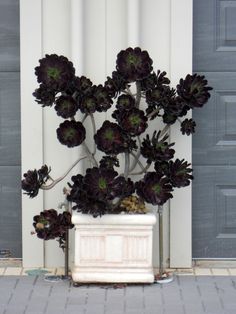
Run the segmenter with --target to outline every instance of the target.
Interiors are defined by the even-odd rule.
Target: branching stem
[[[82,160],[88,157],[86,156],[82,156],[84,157],[81,157],[75,161],[72,165],[62,176],[57,179],[54,180],[50,178],[53,182],[51,184],[47,185],[42,185],[40,188],[43,190],[48,190],[52,188],[66,177],[73,168]]]

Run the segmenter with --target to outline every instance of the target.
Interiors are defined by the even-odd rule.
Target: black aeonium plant
[[[96,85],[88,78],[84,76],[76,76],[73,64],[65,57],[54,54],[46,56],[40,60],[35,70],[39,86],[33,94],[37,103],[45,107],[54,107],[61,121],[55,133],[60,143],[72,149],[76,149],[80,145],[84,154],[66,172],[63,176],[55,180],[49,177],[49,168],[45,165],[39,170],[30,170],[23,175],[22,188],[30,197],[35,197],[40,189],[47,190],[53,187],[60,181],[64,179],[75,165],[80,161],[87,158],[91,165],[86,171],[73,176],[67,186],[67,199],[72,203],[73,209],[95,217],[110,213],[119,213],[124,211],[124,199],[136,193],[140,200],[140,204],[144,202],[156,205],[162,205],[172,197],[173,189],[188,186],[193,178],[191,166],[187,161],[174,158],[175,151],[174,146],[169,136],[169,130],[172,124],[178,123],[182,134],[187,136],[195,132],[196,122],[186,116],[191,109],[200,108],[209,100],[211,88],[204,76],[187,74],[175,88],[170,85],[170,81],[165,71],[153,71],[153,62],[147,51],[137,48],[129,48],[118,52],[115,71],[108,77],[104,84]],[[43,239],[60,238],[60,225],[70,226],[70,216],[60,216],[51,210],[43,212],[35,218],[36,233]],[[97,115],[107,112],[106,119],[97,127]],[[160,128],[160,123],[164,123],[164,127]],[[90,139],[90,146],[85,139]],[[91,139],[95,141],[91,146]],[[124,168],[119,171],[119,167]]]

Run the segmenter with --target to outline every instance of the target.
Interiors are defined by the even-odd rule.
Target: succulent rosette
[[[105,88],[101,85],[97,85],[95,89],[93,94],[96,99],[97,104],[96,109],[99,112],[106,112],[111,106],[113,102],[111,97],[110,97],[109,93],[106,88]]]
[[[91,94],[83,96],[79,104],[79,109],[80,109],[82,113],[90,114],[95,112],[96,111],[97,103],[96,98]]]
[[[117,71],[113,71],[112,73],[112,77],[107,77],[107,79],[104,84],[104,86],[108,92],[108,93],[110,96],[111,97],[115,97],[122,91],[126,89],[126,86],[127,82]]]
[[[27,173],[24,173],[23,176],[24,177],[21,183],[22,188],[29,197],[32,198],[38,195],[39,190],[42,185],[46,183],[49,178],[50,167],[49,169],[48,166],[44,165],[38,170],[28,170]]]
[[[129,144],[126,140],[126,138],[121,128],[118,124],[110,122],[111,121],[106,120],[101,127],[94,136],[94,139],[98,149],[106,153],[107,154],[118,154],[125,151],[129,148]]]
[[[42,105],[43,106],[41,107],[52,106],[55,101],[55,97],[56,95],[55,91],[51,88],[47,86],[44,84],[40,84],[39,88],[34,91],[33,95],[36,99],[35,100],[37,103]]]
[[[191,165],[186,161],[177,159],[174,161],[170,161],[169,166],[169,179],[171,183],[174,187],[178,187],[178,188],[187,186],[190,184],[190,180],[193,180],[192,171],[192,169],[188,167]]]
[[[123,94],[119,96],[117,100],[116,108],[119,110],[129,110],[135,107],[135,100],[133,96],[125,94]]]
[[[78,146],[84,141],[86,133],[85,129],[82,123],[81,122],[72,120],[72,121],[67,120],[60,124],[58,129],[57,130],[57,137],[61,144],[65,145],[68,147],[73,147]]]
[[[91,80],[84,76],[80,76],[82,77],[76,77],[72,82],[73,85],[75,89],[76,90],[80,93],[85,93],[91,88],[93,84],[92,84]]]
[[[213,89],[207,85],[208,83],[204,76],[202,76],[195,74],[192,75],[188,74],[185,79],[180,79],[179,83],[177,86],[177,91],[178,95],[184,99],[190,108],[194,108],[194,107],[198,108],[201,107],[207,102],[210,97],[210,93],[208,92]]]
[[[181,123],[181,127],[180,129],[183,135],[185,134],[188,135],[193,134],[195,131],[196,124],[194,120],[192,119],[186,119]]]
[[[167,161],[173,158],[175,153],[175,150],[171,148],[174,144],[175,143],[170,143],[170,145],[167,141],[168,137],[168,135],[166,135],[162,138],[160,140],[160,136],[161,132],[157,132],[156,130],[153,134],[151,140],[148,134],[143,140],[140,151],[142,155],[142,156],[146,158],[148,163],[150,163],[158,161]]]
[[[115,156],[103,156],[101,160],[100,161],[100,167],[103,168],[114,169],[114,167],[119,167],[119,161],[117,157]]]
[[[171,193],[173,190],[172,186],[167,178],[163,177],[159,174],[156,172],[147,172],[143,179],[135,183],[136,191],[137,194],[148,203],[150,203],[153,205],[162,205],[168,200],[174,196]]]
[[[132,136],[137,136],[141,134],[145,131],[148,126],[147,121],[148,120],[143,111],[139,109],[135,108],[128,110],[118,111],[118,113],[115,117],[123,130]]]
[[[57,115],[63,117],[61,118],[67,119],[73,117],[76,113],[78,109],[78,106],[76,102],[73,97],[69,96],[60,96],[56,101],[55,109],[57,113]]]
[[[115,177],[119,174],[118,173],[112,169],[93,167],[95,168],[91,168],[87,169],[86,174],[84,177],[83,184],[83,188],[90,197],[100,200],[111,200],[114,198],[112,194],[112,190]]]
[[[69,82],[73,80],[75,72],[72,62],[70,62],[67,58],[63,56],[59,56],[55,54],[51,54],[51,55],[46,54],[45,57],[39,60],[40,65],[39,66],[35,68],[35,73],[37,77],[38,82],[41,83],[45,84],[46,86],[55,90],[62,90],[66,88]]]
[[[116,68],[120,75],[124,77],[124,79],[130,82],[141,80],[149,76],[153,68],[152,65],[153,62],[149,55],[147,51],[143,51],[138,47],[134,48],[129,48],[125,50],[120,51],[120,52],[117,56],[116,64]]]
[[[48,209],[50,210],[46,210],[42,211],[39,215],[34,216],[33,221],[34,219],[33,225],[38,238],[45,240],[57,239],[59,241],[60,247],[64,248],[65,236],[65,234],[68,229],[72,229],[74,226],[71,222],[71,215],[69,212],[65,212],[58,214],[58,212],[54,209]]]

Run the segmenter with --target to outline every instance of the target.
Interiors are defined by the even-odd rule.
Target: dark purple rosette
[[[99,112],[106,112],[111,106],[113,102],[111,97],[110,97],[109,93],[106,88],[101,85],[99,85],[95,87],[93,94],[96,99],[97,107],[96,105],[96,110]]]
[[[112,189],[115,177],[119,174],[118,173],[112,169],[93,167],[95,168],[91,168],[87,169],[86,174],[84,177],[83,184],[83,188],[89,196],[95,199],[104,200],[111,200],[114,198],[112,194]]]
[[[180,79],[179,83],[177,86],[177,91],[178,95],[184,99],[189,107],[192,108],[196,107],[197,108],[201,107],[207,102],[210,97],[210,93],[208,92],[213,89],[207,85],[208,83],[204,76],[202,76],[195,74],[192,75],[188,74],[185,79]]]
[[[94,137],[94,139],[98,149],[106,153],[107,154],[117,154],[126,151],[129,147],[127,142],[125,139],[125,135],[123,134],[123,130],[120,128],[118,124],[110,122],[111,121],[106,120],[103,124],[102,126],[97,132]]]
[[[188,135],[193,134],[195,131],[196,124],[194,120],[192,119],[186,119],[181,123],[181,127],[180,129],[183,135],[185,134]]]
[[[189,163],[183,159],[181,160],[177,159],[174,161],[170,161],[169,166],[169,176],[168,176],[170,181],[174,188],[175,187],[179,187],[177,188],[188,186],[193,178],[192,174],[192,169],[188,167],[190,166],[190,163]]]
[[[45,57],[39,60],[40,65],[35,68],[35,73],[37,77],[38,82],[44,84],[48,87],[57,91],[65,89],[70,81],[74,79],[75,70],[72,63],[66,57],[53,54],[50,55],[46,54]]]
[[[151,72],[153,69],[152,64],[153,62],[149,55],[147,51],[143,51],[138,47],[134,48],[129,48],[125,50],[120,51],[118,55],[117,56],[116,64],[116,68],[120,75],[124,77],[124,79],[128,81],[129,82],[133,82],[139,80],[141,80],[149,76]]]
[[[92,86],[93,85],[91,81],[91,80],[84,76],[80,76],[82,77],[77,77],[73,80],[72,84],[73,84],[75,90],[82,94],[87,92]]]
[[[100,167],[103,168],[114,169],[114,167],[119,167],[119,161],[117,157],[115,156],[106,156],[102,157],[102,158],[99,163],[100,163]]]
[[[122,111],[123,110],[129,110],[135,107],[135,101],[134,97],[133,97],[130,95],[123,94],[118,97],[116,107],[117,109]]]
[[[56,94],[54,90],[44,84],[40,84],[39,88],[34,91],[33,95],[36,99],[35,100],[37,103],[42,105],[42,107],[48,106],[52,106],[55,101],[55,96]]]
[[[119,113],[116,117],[117,120],[122,129],[130,135],[133,136],[137,136],[141,134],[145,131],[148,126],[147,122],[147,118],[142,110],[135,108],[134,108],[130,110],[124,110]]]
[[[104,84],[104,86],[108,92],[109,96],[112,97],[116,97],[121,91],[125,90],[127,82],[117,71],[113,71],[112,73],[112,77],[107,77],[107,79]]]
[[[64,248],[65,238],[65,234],[68,229],[72,229],[74,226],[71,222],[71,214],[68,212],[64,212],[60,214],[54,209],[48,209],[50,210],[45,210],[39,213],[41,214],[34,216],[34,220],[33,225],[38,238],[45,240],[48,240],[57,239],[61,248]]]
[[[162,205],[168,200],[174,196],[170,193],[173,191],[171,184],[170,184],[168,179],[155,172],[147,172],[143,179],[135,183],[136,191],[137,194],[148,203],[150,203],[153,205]]]
[[[82,113],[89,114],[94,113],[96,111],[97,105],[97,101],[95,97],[91,94],[90,94],[83,96],[80,102],[79,103],[79,109],[80,109]]]
[[[62,117],[65,119],[67,119],[73,117],[76,113],[78,109],[78,106],[76,102],[73,97],[69,96],[61,96],[56,100],[56,104],[55,109],[57,113],[57,115]]]
[[[42,185],[46,183],[49,178],[50,167],[49,169],[48,166],[44,165],[38,170],[28,170],[26,174],[25,172],[23,176],[24,177],[21,183],[22,188],[29,197],[32,198],[38,195],[39,190]]]
[[[164,123],[167,124],[171,125],[175,123],[177,119],[177,116],[173,115],[169,113],[164,113],[162,117]]]
[[[57,130],[57,137],[61,144],[71,147],[79,146],[84,140],[86,135],[86,132],[84,127],[81,122],[72,120],[72,121],[67,120],[60,124],[58,129]]]
[[[160,137],[161,131],[158,132],[158,134],[156,130],[153,134],[152,138],[150,139],[148,134],[143,140],[140,150],[142,156],[146,158],[148,163],[150,163],[158,161],[167,161],[173,158],[175,153],[175,150],[171,148],[174,144],[175,143],[170,143],[170,145],[167,141],[168,137],[168,135],[164,136],[161,140]]]

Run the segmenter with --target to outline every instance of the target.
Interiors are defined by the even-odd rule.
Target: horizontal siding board
[[[0,71],[19,71],[20,67],[20,50],[19,27],[19,0],[1,0],[0,3]]]
[[[0,249],[9,249],[12,253],[12,257],[20,258],[22,256],[21,247],[21,185],[20,178],[21,170],[20,166],[0,166],[0,208],[1,212],[0,221]]]
[[[0,165],[8,166],[11,165],[20,165],[20,153],[21,149],[20,147],[21,143],[20,136],[20,76],[18,72],[0,72]]]

